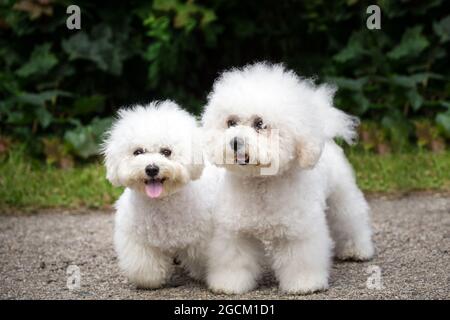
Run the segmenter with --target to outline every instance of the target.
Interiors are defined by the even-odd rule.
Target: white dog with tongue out
[[[120,267],[131,282],[142,288],[156,288],[162,286],[170,277],[173,266],[173,260],[176,256],[195,279],[204,278],[205,247],[212,231],[211,220],[211,203],[216,189],[218,177],[218,169],[209,165],[203,170],[202,155],[199,131],[195,119],[170,100],[144,106],[139,106],[119,111],[117,120],[110,131],[103,147],[108,180],[114,185],[127,187],[116,204],[117,208],[114,241]]]

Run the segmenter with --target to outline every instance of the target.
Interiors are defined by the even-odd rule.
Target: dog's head
[[[294,72],[288,71],[281,65],[272,65],[265,63],[258,63],[239,69],[234,69],[224,72],[215,82],[203,115],[203,124],[207,138],[206,148],[210,160],[216,164],[239,174],[252,176],[280,174],[295,164],[305,169],[314,167],[320,157],[325,140],[340,136],[350,143],[355,135],[356,119],[334,108],[332,102],[335,91],[331,86],[315,86],[312,81],[300,79]]]
[[[168,101],[153,103],[147,106],[138,106],[128,109],[119,110],[118,118],[109,132],[103,146],[103,151],[107,173],[107,179],[113,184],[127,187],[146,194],[150,198],[160,198],[174,193],[191,180],[199,178],[203,169],[199,132],[195,119],[186,112],[180,109],[175,103]]]

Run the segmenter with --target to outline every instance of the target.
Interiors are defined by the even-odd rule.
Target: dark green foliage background
[[[17,8],[18,1],[0,0],[0,134],[28,143],[34,152],[42,154],[46,141],[52,137],[64,145],[64,151],[85,159],[95,154],[101,135],[110,124],[114,111],[120,106],[168,98],[173,99],[198,116],[214,80],[220,70],[262,60],[282,62],[303,76],[336,83],[340,89],[336,98],[337,106],[380,128],[397,149],[418,141],[414,121],[428,121],[434,133],[444,139],[450,138],[450,76],[449,55],[450,33],[450,7],[445,0],[375,1],[382,9],[381,31],[366,29],[367,6],[375,2],[352,0],[322,1],[271,1],[267,0],[251,1],[226,0],[204,1],[159,0],[151,1],[50,1],[52,13],[32,17],[32,13],[45,5],[38,1],[24,1],[39,4],[33,11],[24,11]],[[72,3],[81,7],[81,30],[67,30],[66,25],[66,7]]]

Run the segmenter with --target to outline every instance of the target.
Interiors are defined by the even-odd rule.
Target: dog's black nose
[[[145,169],[146,174],[150,177],[154,177],[158,175],[159,171],[159,167],[153,164],[149,165],[148,165]]]
[[[242,148],[244,145],[244,141],[243,139],[238,137],[235,137],[230,140],[230,145],[231,147],[235,152]]]

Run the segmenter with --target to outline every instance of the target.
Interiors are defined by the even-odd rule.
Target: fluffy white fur
[[[338,258],[362,260],[370,259],[374,252],[372,241],[368,206],[361,191],[357,187],[352,169],[340,147],[332,139],[340,136],[350,143],[355,137],[355,119],[333,107],[334,89],[325,85],[317,86],[311,81],[302,79],[281,65],[258,63],[239,69],[233,69],[223,73],[215,83],[203,115],[203,125],[208,135],[207,152],[212,162],[228,170],[221,184],[215,211],[217,226],[209,251],[207,282],[212,291],[232,294],[246,292],[254,288],[261,271],[261,261],[266,251],[282,291],[295,294],[309,293],[327,288],[334,239],[335,245],[335,254]],[[234,137],[242,138],[245,142],[240,159],[231,142]],[[262,175],[260,170],[275,164],[278,169],[274,175]],[[278,133],[278,148],[274,148],[269,138],[274,132]],[[262,128],[255,130],[257,119],[262,120]]]
[[[212,231],[211,210],[212,198],[216,191],[217,181],[217,168],[210,166],[206,167],[202,175],[201,147],[199,133],[195,119],[172,102],[166,101],[145,106],[139,106],[119,111],[118,119],[114,124],[104,144],[105,163],[107,170],[107,177],[112,184],[127,187],[116,204],[116,215],[114,241],[120,267],[131,282],[142,288],[156,288],[162,286],[169,278],[172,272],[174,258],[178,257],[193,277],[197,279],[203,279],[205,271],[205,248]],[[159,167],[158,179],[164,179],[162,193],[156,198],[151,198],[145,190],[149,177],[145,170],[148,165],[155,165]],[[161,154],[161,149],[169,149],[173,152],[168,156]],[[136,149],[144,150],[142,154],[134,155]]]

